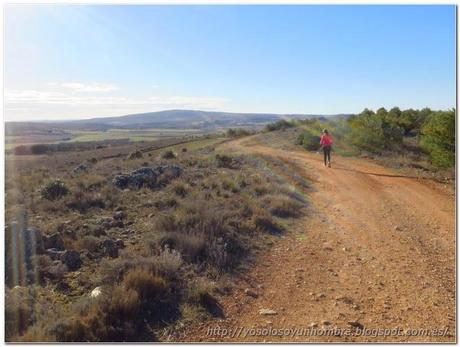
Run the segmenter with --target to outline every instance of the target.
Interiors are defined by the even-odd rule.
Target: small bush
[[[187,191],[186,186],[182,183],[176,183],[172,188],[175,194],[181,197],[185,197],[187,195]]]
[[[302,204],[297,201],[285,196],[272,196],[269,200],[269,212],[278,217],[284,218],[293,217],[300,217],[302,210]]]
[[[155,229],[159,231],[167,231],[165,232],[171,231],[175,231],[179,228],[179,224],[174,214],[160,214],[155,221]]]
[[[138,295],[141,300],[157,300],[163,296],[167,293],[168,287],[166,281],[162,278],[146,270],[142,269],[137,269],[128,273],[123,280],[123,284],[128,290],[132,290],[136,291]]]
[[[265,126],[265,131],[271,132],[272,131],[280,130],[293,127],[295,126],[294,122],[285,120],[283,119],[284,120],[280,120],[274,123],[269,124]]]
[[[320,147],[320,136],[315,135],[310,132],[306,131],[299,135],[298,141],[306,150],[311,151],[317,151]]]
[[[251,219],[251,221],[255,227],[256,228],[262,231],[267,232],[274,234],[278,234],[282,231],[280,227],[266,211],[262,210],[256,210]]]
[[[234,181],[230,179],[222,179],[222,180],[221,184],[223,189],[226,190],[230,191],[234,193],[238,192],[238,189]]]
[[[254,185],[253,189],[256,196],[262,196],[268,194],[269,190],[269,187],[265,184],[257,184],[255,185]]]
[[[177,200],[173,197],[160,197],[159,199],[154,202],[154,205],[157,209],[162,210],[169,208],[176,207],[178,204]]]
[[[139,255],[132,256],[128,255],[126,257],[122,257],[110,260],[104,258],[101,262],[101,279],[103,284],[111,284],[120,282],[127,273],[132,270],[138,268],[146,269],[152,271],[154,270],[155,259],[152,257],[146,257]]]
[[[89,236],[84,236],[83,238],[76,242],[76,245],[77,249],[81,250],[85,249],[91,252],[96,252],[99,248],[100,239],[94,236],[88,235]]]
[[[180,253],[174,250],[166,249],[159,253],[159,255],[155,257],[155,268],[156,272],[166,278],[171,279],[177,279],[179,270],[183,263],[183,261]]]
[[[137,150],[132,152],[128,155],[128,159],[130,159],[130,160],[143,158],[143,153],[141,151]]]
[[[58,179],[47,182],[40,190],[40,193],[43,198],[53,201],[61,198],[69,193],[69,189],[66,184],[62,181]]]
[[[105,208],[105,203],[101,195],[101,194],[93,192],[88,192],[82,189],[77,189],[73,194],[67,203],[67,206],[71,209],[76,210],[82,213],[86,212],[92,208]]]
[[[31,145],[31,153],[35,155],[45,154],[46,153],[50,151],[50,146],[49,146],[45,144],[33,144],[35,145]]]
[[[251,135],[251,133],[249,130],[242,128],[231,128],[226,131],[226,136],[231,138],[242,137]]]
[[[195,262],[202,258],[206,245],[206,237],[203,235],[191,233],[173,232],[159,233],[156,238],[150,241],[149,246],[154,253],[156,249],[160,249],[164,251],[171,250],[180,252],[180,253],[184,259],[189,262]]]
[[[190,260],[188,261],[194,262],[198,261],[203,255],[203,253],[206,248],[206,236],[198,234],[185,234],[181,239],[181,253],[183,254],[184,258]]]
[[[176,154],[171,150],[167,150],[163,152],[161,156],[164,159],[172,159],[176,158]]]
[[[233,159],[231,156],[225,155],[216,154],[215,159],[217,166],[221,168],[232,168],[233,164]]]
[[[104,203],[106,208],[112,208],[118,205],[120,200],[120,190],[116,189],[116,187],[112,185],[106,185],[101,188],[101,189],[99,193],[101,198]]]

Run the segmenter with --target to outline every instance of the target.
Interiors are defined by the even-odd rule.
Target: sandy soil
[[[240,151],[267,155],[299,166],[300,174],[313,183],[308,195],[310,208],[296,229],[289,232],[275,243],[270,252],[261,255],[254,267],[244,279],[238,280],[235,291],[222,302],[225,314],[225,319],[214,319],[186,331],[183,341],[262,342],[352,342],[388,342],[395,341],[454,342],[456,338],[455,325],[455,198],[452,189],[431,181],[407,177],[367,161],[355,158],[333,157],[333,168],[325,168],[319,154],[276,149],[256,143],[251,139],[243,139],[224,144]],[[376,336],[377,329],[394,329],[389,336]],[[272,315],[260,314],[261,309],[273,310]],[[429,336],[423,333],[411,329],[428,329]],[[368,336],[359,336],[357,329],[363,329]]]

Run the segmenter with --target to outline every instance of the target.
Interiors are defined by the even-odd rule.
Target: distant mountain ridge
[[[207,130],[214,130],[223,128],[240,127],[256,128],[283,119],[305,119],[325,117],[329,118],[344,117],[349,116],[345,114],[340,115],[290,114],[260,113],[241,113],[221,112],[194,110],[166,110],[161,111],[110,117],[103,117],[88,119],[66,121],[46,122],[6,122],[6,135],[13,135],[23,129],[34,127],[40,129],[46,128],[51,129],[63,129],[104,130],[113,128],[124,129],[169,128],[184,129],[189,128]]]
[[[123,116],[113,117],[96,118],[85,120],[74,121],[74,124],[106,124],[115,127],[135,127],[137,126],[144,127],[149,124],[156,125],[160,124],[164,127],[177,127],[181,128],[186,127],[197,128],[210,127],[247,126],[273,122],[282,119],[301,119],[317,117],[320,115],[304,114],[285,114],[263,113],[242,113],[220,112],[193,110],[166,110],[162,111],[135,114],[131,114]]]

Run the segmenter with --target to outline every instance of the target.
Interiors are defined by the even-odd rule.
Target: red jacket
[[[328,146],[332,144],[333,142],[332,138],[331,136],[326,134],[322,134],[320,140],[320,145],[324,146]]]

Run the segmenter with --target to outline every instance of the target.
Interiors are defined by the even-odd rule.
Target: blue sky
[[[10,5],[5,8],[5,114],[7,120],[64,119],[110,116],[177,108],[243,112],[302,113],[330,114],[358,112],[365,108],[392,107],[445,109],[455,107],[455,6],[315,6],[311,5],[271,6],[151,6],[21,5]]]

